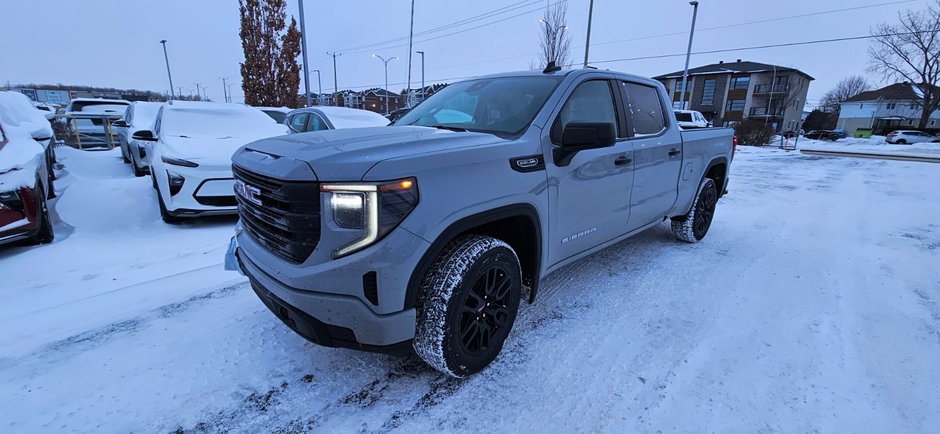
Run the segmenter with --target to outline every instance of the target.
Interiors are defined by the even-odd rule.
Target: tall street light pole
[[[319,69],[315,69],[310,72],[316,72],[318,77],[317,81],[318,85],[318,92],[317,105],[322,105],[322,91],[321,74]]]
[[[303,0],[298,0],[300,17],[301,39],[302,56],[303,66],[303,71],[308,71],[307,48],[305,27],[304,2]],[[306,99],[306,106],[311,106],[312,105],[310,93],[309,81],[309,77],[306,72],[304,75],[304,80]]]
[[[425,90],[425,51],[417,51],[415,52],[421,55],[421,101],[425,100],[425,95],[426,91]]]
[[[411,89],[411,78],[412,60],[413,38],[414,12],[414,0],[411,1],[410,29],[409,33],[408,60],[408,68],[407,89],[410,93]]]
[[[379,59],[384,63],[385,69],[385,87],[384,91],[385,99],[385,114],[387,115],[389,114],[388,77],[387,69],[388,67],[388,63],[393,60],[397,59],[397,57],[392,57],[386,60],[385,58],[377,54],[373,54],[372,56]]]
[[[689,38],[682,83],[681,87],[680,102],[680,109],[686,109],[685,103],[686,101],[686,96],[688,77],[688,73],[691,49],[692,47],[694,32],[697,14],[698,1],[694,0],[688,3],[693,6],[693,15]]]
[[[170,74],[170,69],[166,47],[167,40],[161,40],[160,43],[162,44],[165,57],[166,66],[169,80],[170,87],[171,99],[175,97],[173,93],[173,85],[171,73]]]
[[[336,105],[336,96],[338,92],[337,77],[336,61],[336,57],[342,55],[341,53],[333,52],[328,52],[325,54],[332,56],[333,60],[334,84],[333,105]]]
[[[591,27],[593,12],[593,5],[594,1],[590,0],[588,21],[587,30],[585,50],[584,60],[583,67],[587,68],[588,64],[589,54],[590,41],[591,31]]]

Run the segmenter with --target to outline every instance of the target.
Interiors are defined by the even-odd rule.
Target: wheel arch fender
[[[523,276],[523,282],[529,286],[528,302],[533,303],[538,289],[542,259],[542,231],[541,220],[535,206],[527,203],[519,203],[499,207],[464,217],[451,224],[441,232],[422,256],[409,279],[404,302],[404,309],[410,309],[417,305],[420,285],[435,260],[450,242],[464,234],[476,234],[492,236],[508,243],[515,251],[519,258]]]

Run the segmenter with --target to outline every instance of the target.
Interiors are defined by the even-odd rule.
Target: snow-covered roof
[[[915,101],[919,100],[923,97],[923,93],[921,89],[913,84],[908,82],[892,84],[879,89],[866,91],[846,100],[846,102],[888,101]],[[940,88],[936,88],[934,93],[940,93]]]
[[[284,127],[277,123],[269,116],[260,110],[243,104],[185,101],[173,101],[164,106],[161,124],[161,134],[167,134],[173,136],[181,136],[206,138],[243,137],[255,139],[285,134]]]
[[[5,130],[17,130],[27,135],[37,135],[41,137],[52,137],[52,129],[50,124],[42,112],[35,108],[29,98],[20,92],[12,91],[0,91],[0,121],[2,121]]]
[[[755,62],[739,60],[735,62],[721,62],[689,69],[689,75],[737,74],[735,73],[747,74],[767,72],[786,72],[793,71],[807,76],[811,81],[815,78],[797,69],[789,67]],[[683,70],[653,77],[655,79],[665,79],[680,78],[685,74]]]

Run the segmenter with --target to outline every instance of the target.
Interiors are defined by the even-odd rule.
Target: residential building
[[[361,92],[362,102],[362,108],[382,114],[396,110],[404,106],[405,99],[402,95],[379,88],[372,88]],[[386,100],[386,96],[388,103],[388,109],[385,108]]]
[[[681,102],[683,70],[654,77],[664,84],[672,99],[674,109],[683,108],[700,111],[713,125],[730,126],[745,119],[758,119],[766,121],[777,131],[798,130],[810,83],[814,78],[803,72],[794,68],[748,61],[738,60],[734,62],[721,62],[689,69],[689,75],[684,108]]]
[[[921,92],[918,87],[908,82],[894,84],[875,90],[863,92],[841,103],[837,127],[842,128],[851,134],[860,128],[871,129],[881,133],[896,129],[910,129],[918,127],[922,111],[919,103]],[[932,113],[926,127],[929,131],[940,129],[940,109]]]

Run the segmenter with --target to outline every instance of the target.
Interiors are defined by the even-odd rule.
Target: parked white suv
[[[236,206],[231,161],[232,154],[245,144],[261,139],[287,134],[286,127],[277,123],[263,112],[247,105],[224,103],[171,101],[161,107],[155,121],[153,131],[140,131],[132,137],[137,140],[148,140],[152,142],[150,161],[151,173],[163,220],[168,223],[177,221],[181,217],[194,217],[203,215],[236,214]]]
[[[133,137],[136,132],[145,130],[152,131],[157,114],[163,103],[159,102],[148,102],[136,101],[129,106],[123,119],[116,122],[119,132],[119,138],[125,162],[130,163],[133,173],[138,177],[146,175],[149,171],[149,148],[151,141],[147,140],[137,140]]]
[[[692,110],[675,110],[675,116],[679,127],[684,128],[704,128],[709,126],[709,123],[706,119],[700,112]]]
[[[890,144],[908,144],[926,142],[935,142],[940,141],[940,138],[937,137],[925,132],[912,130],[898,130],[890,133],[886,138],[886,142]]]

